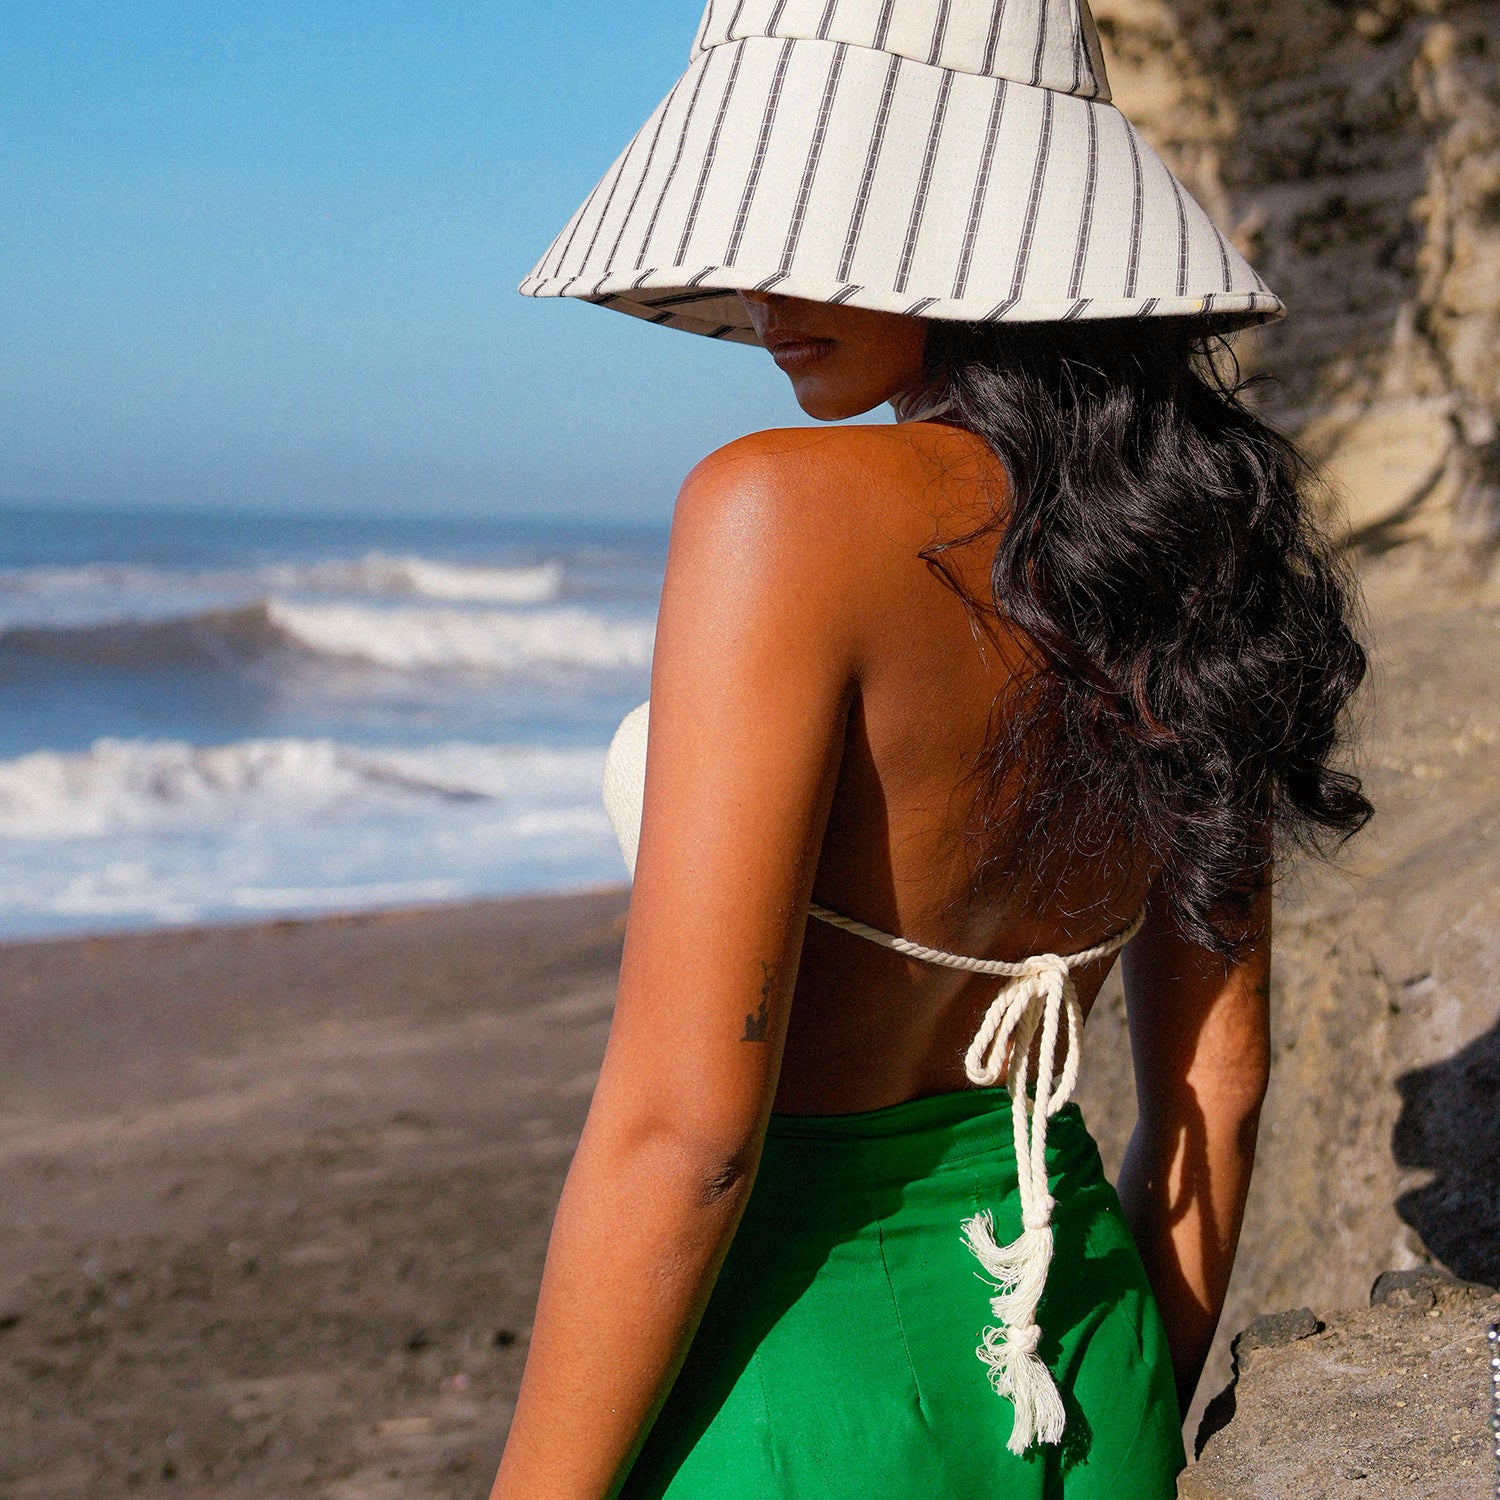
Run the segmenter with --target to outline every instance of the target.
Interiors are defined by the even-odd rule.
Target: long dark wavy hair
[[[1306,499],[1317,477],[1294,444],[1251,412],[1228,344],[1175,318],[1040,325],[931,322],[926,355],[929,381],[951,398],[953,419],[985,438],[1007,469],[1011,487],[990,523],[957,542],[997,532],[990,599],[968,601],[1019,626],[1033,659],[1019,713],[996,725],[977,771],[988,826],[1025,801],[1018,846],[977,862],[975,878],[1055,868],[1059,850],[1086,855],[1109,829],[1114,846],[1148,858],[1160,870],[1158,887],[1186,937],[1225,954],[1235,951],[1249,897],[1269,878],[1275,844],[1327,851],[1364,825],[1373,812],[1358,778],[1340,765],[1348,703],[1365,673],[1367,658],[1355,634],[1358,593],[1349,567],[1312,521]],[[953,582],[941,555],[951,540],[925,554]]]

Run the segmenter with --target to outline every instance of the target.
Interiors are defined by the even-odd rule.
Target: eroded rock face
[[[1500,1294],[1439,1276],[1408,1274],[1376,1283],[1377,1305],[1316,1320],[1307,1309],[1259,1320],[1235,1341],[1236,1382],[1209,1409],[1200,1438],[1201,1456],[1179,1481],[1179,1500],[1456,1500],[1488,1493],[1494,1482],[1487,1329],[1500,1315]]]
[[[1380,543],[1413,535],[1487,545],[1500,538],[1500,29],[1500,5],[1424,0],[1284,0],[1250,6],[1219,0],[1097,0],[1095,8],[1116,97],[1288,303],[1287,321],[1241,339],[1241,360],[1276,376],[1280,390],[1266,399],[1269,414],[1302,437],[1333,479],[1348,530]]]

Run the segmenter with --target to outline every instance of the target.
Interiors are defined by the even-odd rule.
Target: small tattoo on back
[[[769,994],[774,981],[775,970],[773,966],[762,961],[763,981],[761,988],[762,999],[756,1012],[745,1014],[745,1029],[741,1040],[745,1042],[765,1042],[767,1033]]]

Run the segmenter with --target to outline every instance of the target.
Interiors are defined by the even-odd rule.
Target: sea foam
[[[397,597],[415,597],[456,602],[525,604],[546,602],[557,597],[562,579],[562,568],[556,561],[521,567],[464,565],[411,556],[389,556],[373,551],[356,560],[266,567],[260,575],[272,590],[288,593],[352,594]]]
[[[650,665],[655,625],[649,620],[611,620],[584,608],[560,608],[529,612],[436,610],[407,607],[375,609],[343,604],[295,604],[272,599],[266,606],[267,619],[290,640],[315,653],[401,670],[454,668],[504,672],[536,667],[580,667],[602,671]]]
[[[0,763],[0,836],[15,839],[69,839],[148,831],[206,831],[243,819],[278,824],[310,817],[356,819],[370,812],[424,811],[422,804],[511,801],[513,815],[533,818],[584,809],[593,825],[603,766],[603,749],[549,749],[452,743],[409,749],[369,749],[330,741],[283,738],[198,747],[181,742],[101,739],[85,752],[37,751]]]

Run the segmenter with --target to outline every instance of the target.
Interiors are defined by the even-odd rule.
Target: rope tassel
[[[992,1219],[988,1211],[984,1211],[963,1222],[963,1234],[969,1248],[996,1286],[996,1295],[990,1300],[993,1315],[1012,1328],[1025,1324],[1041,1299],[1054,1250],[1051,1226],[1024,1229],[1019,1237],[1003,1247],[994,1238]]]
[[[962,1225],[965,1242],[996,1287],[990,1306],[997,1325],[985,1328],[975,1353],[988,1366],[994,1390],[1013,1404],[1014,1422],[1007,1448],[1020,1456],[1034,1443],[1058,1444],[1064,1433],[1065,1411],[1056,1383],[1038,1353],[1041,1335],[1036,1317],[1053,1254],[1052,1208],[1046,1161],[1047,1122],[1071,1097],[1079,1070],[1082,1016],[1071,971],[1117,952],[1140,928],[1143,918],[1094,948],[1067,957],[1047,953],[1018,963],[953,955],[886,934],[814,904],[809,911],[813,917],[929,963],[1003,977],[1003,982],[967,1052],[965,1073],[975,1085],[995,1087],[1003,1074],[1011,1100],[1022,1233],[1004,1247],[996,1241],[991,1213],[981,1210]],[[1039,1036],[1034,1097],[1028,1088],[1032,1044]],[[1053,1079],[1059,1032],[1064,1043],[1061,1069]]]
[[[976,1354],[989,1367],[991,1383],[998,1394],[1011,1400],[1015,1412],[1012,1432],[1006,1446],[1019,1456],[1034,1442],[1057,1444],[1062,1438],[1065,1422],[1063,1403],[1051,1374],[1037,1354],[1041,1331],[1034,1316],[1052,1259],[1053,1239],[1050,1225],[1025,1229],[1015,1241],[1003,1247],[995,1241],[990,1213],[983,1211],[963,1223],[965,1243],[999,1287],[990,1307],[1000,1326],[985,1328]]]

